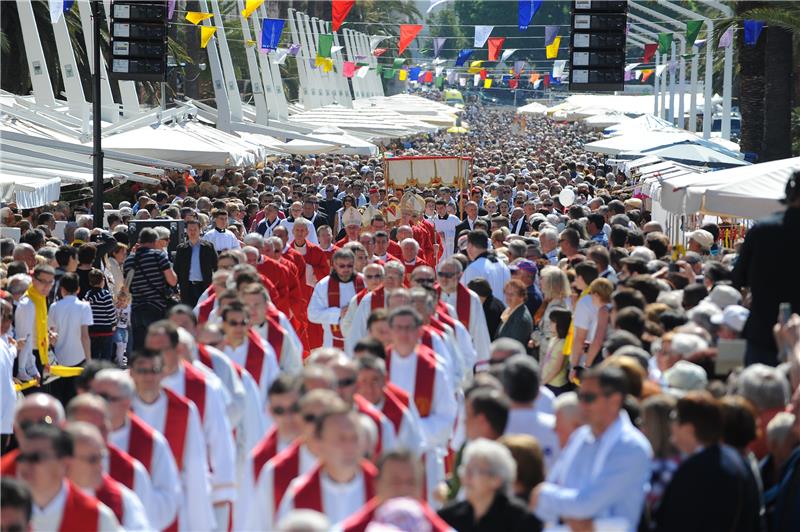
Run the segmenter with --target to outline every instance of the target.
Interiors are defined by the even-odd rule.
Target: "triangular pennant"
[[[662,73],[663,73],[667,66],[666,64],[662,64],[658,66],[657,66],[655,70],[655,75],[656,77],[660,77]]]
[[[432,64],[437,65],[443,64],[443,63],[447,62],[447,60],[442,58],[435,58],[434,60],[433,58]]]
[[[70,11],[75,1],[76,0],[63,0],[63,12],[66,13]]]
[[[545,46],[550,45],[558,35],[559,31],[559,25],[549,25],[545,27]]]
[[[513,67],[512,72],[515,76],[519,76],[519,75],[524,69],[525,65],[525,61],[521,60],[517,61],[515,61]]]
[[[491,88],[493,80],[490,78],[488,78],[484,80],[484,89],[488,89]]]
[[[400,69],[398,72],[398,80],[401,81],[406,81],[408,75],[408,71],[405,69]]]
[[[443,87],[444,79],[442,76],[437,76],[435,79],[434,83],[435,87],[439,88],[440,89]]]
[[[412,81],[417,81],[419,77],[421,71],[421,67],[412,67],[409,71],[409,79]]]
[[[436,76],[441,76],[444,70],[444,67],[439,66],[438,68],[437,66],[434,70]]]
[[[493,30],[494,26],[481,25],[477,25],[474,29],[474,47],[479,48],[483,47],[490,35]]]
[[[404,58],[394,58],[393,63],[393,68],[397,69],[403,67],[405,63],[406,59]]]
[[[542,79],[544,87],[547,88],[549,87],[551,81],[551,77],[549,73],[545,73],[547,74],[544,74],[543,79]]]
[[[389,36],[381,35],[377,35],[379,36],[374,36],[370,37],[370,50],[372,50],[376,48],[378,44],[379,44]]]
[[[336,46],[332,46],[331,50],[331,54],[334,54],[339,52],[344,49],[344,47],[339,45],[334,45]]]
[[[294,57],[296,57],[299,52],[301,48],[301,45],[297,43],[294,43],[290,45],[288,50],[288,54]]]
[[[666,54],[670,53],[670,50],[673,39],[673,33],[665,33],[661,32],[663,33],[659,33],[658,40],[659,48],[658,50],[660,54]]]
[[[426,71],[423,77],[423,82],[428,83],[432,83],[433,81],[433,72],[431,71]]]
[[[643,61],[645,63],[650,63],[652,60],[658,48],[658,44],[654,43],[646,43],[644,48]]]
[[[246,0],[245,9],[241,11],[242,16],[248,19],[250,15],[264,3],[264,0]]]
[[[518,86],[518,80],[516,79],[511,79],[513,80],[509,80],[508,84],[510,89],[516,89]]]
[[[266,18],[262,20],[261,41],[261,49],[277,49],[281,36],[284,27],[285,21],[281,19],[276,19]]]
[[[317,57],[327,58],[331,58],[331,51],[333,44],[333,34],[320,34],[319,36],[317,48]]]
[[[391,79],[394,77],[395,71],[393,68],[384,68],[382,74],[384,79]]]
[[[696,40],[703,23],[703,20],[690,20],[686,22],[686,44],[687,48],[691,49],[694,44]]]
[[[168,5],[168,20],[172,20],[175,11],[176,5],[176,1],[178,0],[169,0]]]
[[[733,31],[734,29],[732,25],[726,30],[720,38],[718,48],[725,48],[729,47],[732,43],[733,39]]]
[[[437,37],[433,38],[433,43],[434,57],[438,57],[441,49],[447,39],[447,37]]]
[[[630,63],[625,66],[625,70],[626,72],[631,71],[641,64],[639,63]]]
[[[653,74],[655,72],[654,69],[648,69],[641,71],[642,75],[641,82],[643,83],[647,81]]]
[[[209,42],[214,35],[217,28],[213,26],[202,26],[201,29],[201,48],[206,48]]]
[[[479,72],[479,76],[480,76],[482,80],[486,80],[488,76],[487,70],[485,69],[481,69]]]
[[[355,67],[356,67],[355,63],[348,61],[344,61],[342,65],[342,72],[345,77],[350,78],[354,77],[355,71]]]
[[[466,86],[467,78],[463,77],[459,77],[458,80],[458,82],[459,86],[464,87]]]
[[[557,36],[550,45],[546,46],[546,59],[555,59],[558,55],[560,44],[561,37]]]
[[[472,61],[468,70],[468,72],[473,74],[477,73],[481,70],[481,66],[484,61],[480,60],[476,61]]]
[[[285,61],[289,54],[288,49],[278,48],[275,56],[272,62],[277,65],[281,65],[285,64]]]
[[[764,26],[764,22],[759,20],[752,20],[746,19],[743,24],[744,26],[744,44],[751,47],[756,45]]]
[[[516,49],[507,49],[502,52],[500,59],[501,63],[507,60],[513,54],[518,50]]]
[[[402,24],[400,27],[400,33],[398,45],[398,53],[402,54],[405,50],[417,36],[419,32],[423,29],[423,25],[417,24]]]
[[[334,32],[338,31],[344,21],[355,3],[355,0],[332,0],[332,28]]]
[[[459,51],[455,64],[456,67],[463,66],[468,58],[471,56],[474,51],[473,49],[463,49]]]
[[[480,75],[476,74],[473,77],[473,84],[476,88],[478,86],[481,80],[481,79]]]
[[[552,77],[555,78],[560,79],[564,71],[566,64],[566,60],[555,60],[553,66],[552,73]]]
[[[527,30],[535,14],[541,6],[543,0],[518,0],[518,26],[521,31]]]
[[[321,66],[324,73],[328,73],[332,71],[333,69],[333,60],[330,58],[323,58]]]
[[[488,57],[489,61],[497,61],[503,44],[506,38],[503,37],[488,38]]]
[[[190,22],[196,25],[204,20],[212,18],[214,14],[191,11],[186,14],[185,18]]]
[[[363,66],[359,68],[357,72],[356,77],[361,78],[365,78],[369,71],[369,67],[367,66]]]
[[[52,24],[56,24],[60,19],[64,11],[64,0],[49,0],[48,6],[49,6],[50,19]]]

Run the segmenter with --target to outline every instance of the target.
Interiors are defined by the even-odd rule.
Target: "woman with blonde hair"
[[[569,279],[566,273],[557,267],[553,266],[546,266],[540,272],[540,286],[543,297],[543,301],[533,318],[534,324],[533,341],[538,346],[540,356],[549,343],[553,335],[551,331],[550,314],[554,308],[572,309],[572,291]]]

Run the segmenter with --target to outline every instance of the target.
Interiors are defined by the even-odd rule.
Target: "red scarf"
[[[213,361],[209,352],[206,346],[202,344],[198,344],[198,360],[204,365],[213,371],[214,367],[213,366]]]
[[[0,475],[3,476],[16,477],[17,466],[16,461],[17,457],[20,453],[19,449],[15,449],[4,454],[0,459]]]
[[[164,429],[163,433],[168,442],[177,466],[178,471],[182,471],[185,446],[189,424],[190,404],[189,400],[165,388],[164,391],[167,397],[167,410]]]
[[[182,361],[184,372],[184,396],[193,402],[197,406],[201,421],[204,419],[206,396],[206,386],[205,375],[185,360]]]
[[[59,532],[73,532],[77,531],[86,532],[97,532],[99,527],[99,518],[100,514],[97,499],[84,493],[71,482],[67,480],[67,493],[61,521],[59,528]]]
[[[398,399],[384,387],[383,394],[384,398],[382,412],[392,423],[397,434],[399,435],[405,411],[399,399]]]
[[[415,382],[415,386],[413,398],[415,404],[421,417],[428,417],[430,414],[433,400],[435,380],[436,361],[434,352],[426,346],[422,345],[418,345],[416,349],[417,359]],[[391,348],[387,349],[386,363],[387,369],[391,367]]]
[[[267,327],[267,341],[276,353],[277,362],[280,363],[284,340],[287,333],[286,329],[280,324],[279,318],[273,318],[268,312],[266,321]]]
[[[95,495],[98,500],[110,508],[114,513],[119,523],[123,524],[124,508],[121,484],[104,472],[101,486],[96,490]]]
[[[134,491],[136,460],[130,455],[112,444],[107,443],[107,447],[109,452],[109,474],[113,479]]]
[[[266,353],[264,348],[263,341],[258,333],[252,327],[247,332],[248,347],[245,362],[245,368],[255,380],[258,385],[262,376],[262,372]]]
[[[328,307],[344,308],[349,302],[345,302],[345,306],[341,304],[341,296],[340,283],[337,274],[333,273],[329,276],[328,287]],[[333,346],[339,348],[344,348],[344,339],[342,336],[342,332],[338,324],[335,324],[330,326],[333,337]],[[354,290],[356,294],[365,288],[363,279],[360,274],[356,274],[352,279],[354,286]]]
[[[294,493],[294,509],[309,509],[324,513],[322,501],[321,472],[321,465],[318,465],[297,487]],[[374,480],[377,475],[377,468],[366,460],[362,460],[361,465],[361,470],[364,477],[365,491],[365,502],[371,499],[374,495]]]
[[[256,482],[263,467],[269,460],[276,456],[277,452],[277,446],[278,440],[276,427],[275,429],[274,425],[252,450],[253,468],[253,480]]]

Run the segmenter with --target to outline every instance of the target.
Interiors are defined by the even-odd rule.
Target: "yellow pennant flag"
[[[404,69],[401,69],[400,71],[399,69],[398,80],[403,81],[404,81],[407,79],[408,71]]]
[[[546,45],[546,59],[553,59],[557,58],[560,44],[561,37],[557,36],[550,45]]]
[[[204,20],[211,18],[214,14],[199,12],[191,11],[186,14],[186,19],[193,24],[197,25]]]
[[[245,9],[241,11],[242,16],[248,19],[250,15],[264,3],[264,0],[246,0]]]
[[[482,68],[481,66],[484,61],[483,60],[480,60],[476,61],[472,61],[468,70],[468,73],[475,74],[479,73]]]
[[[205,27],[201,27],[201,48],[206,48],[209,42],[215,33],[217,28],[215,27],[207,27],[203,26]]]
[[[484,88],[487,89],[491,88],[492,84],[492,79],[490,78],[488,78],[484,80]]]
[[[330,58],[323,58],[322,70],[324,73],[328,73],[332,71],[333,69],[333,60]]]
[[[256,46],[256,41],[252,39],[248,39],[250,40],[246,40],[246,46],[250,48]]]

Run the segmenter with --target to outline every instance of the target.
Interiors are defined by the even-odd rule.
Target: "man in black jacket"
[[[200,238],[200,223],[196,220],[188,220],[186,225],[187,240],[181,243],[177,248],[174,263],[174,270],[179,282],[181,302],[194,308],[200,296],[211,283],[213,273],[217,268],[217,254],[213,244]]]
[[[723,429],[722,409],[719,401],[705,391],[693,391],[678,400],[672,423],[672,440],[676,446],[686,457],[672,478],[664,493],[662,500],[654,516],[657,531],[702,532],[712,530],[739,532],[755,531],[760,529],[760,513],[759,490],[752,475],[748,474],[748,466],[735,450],[720,443]]]

